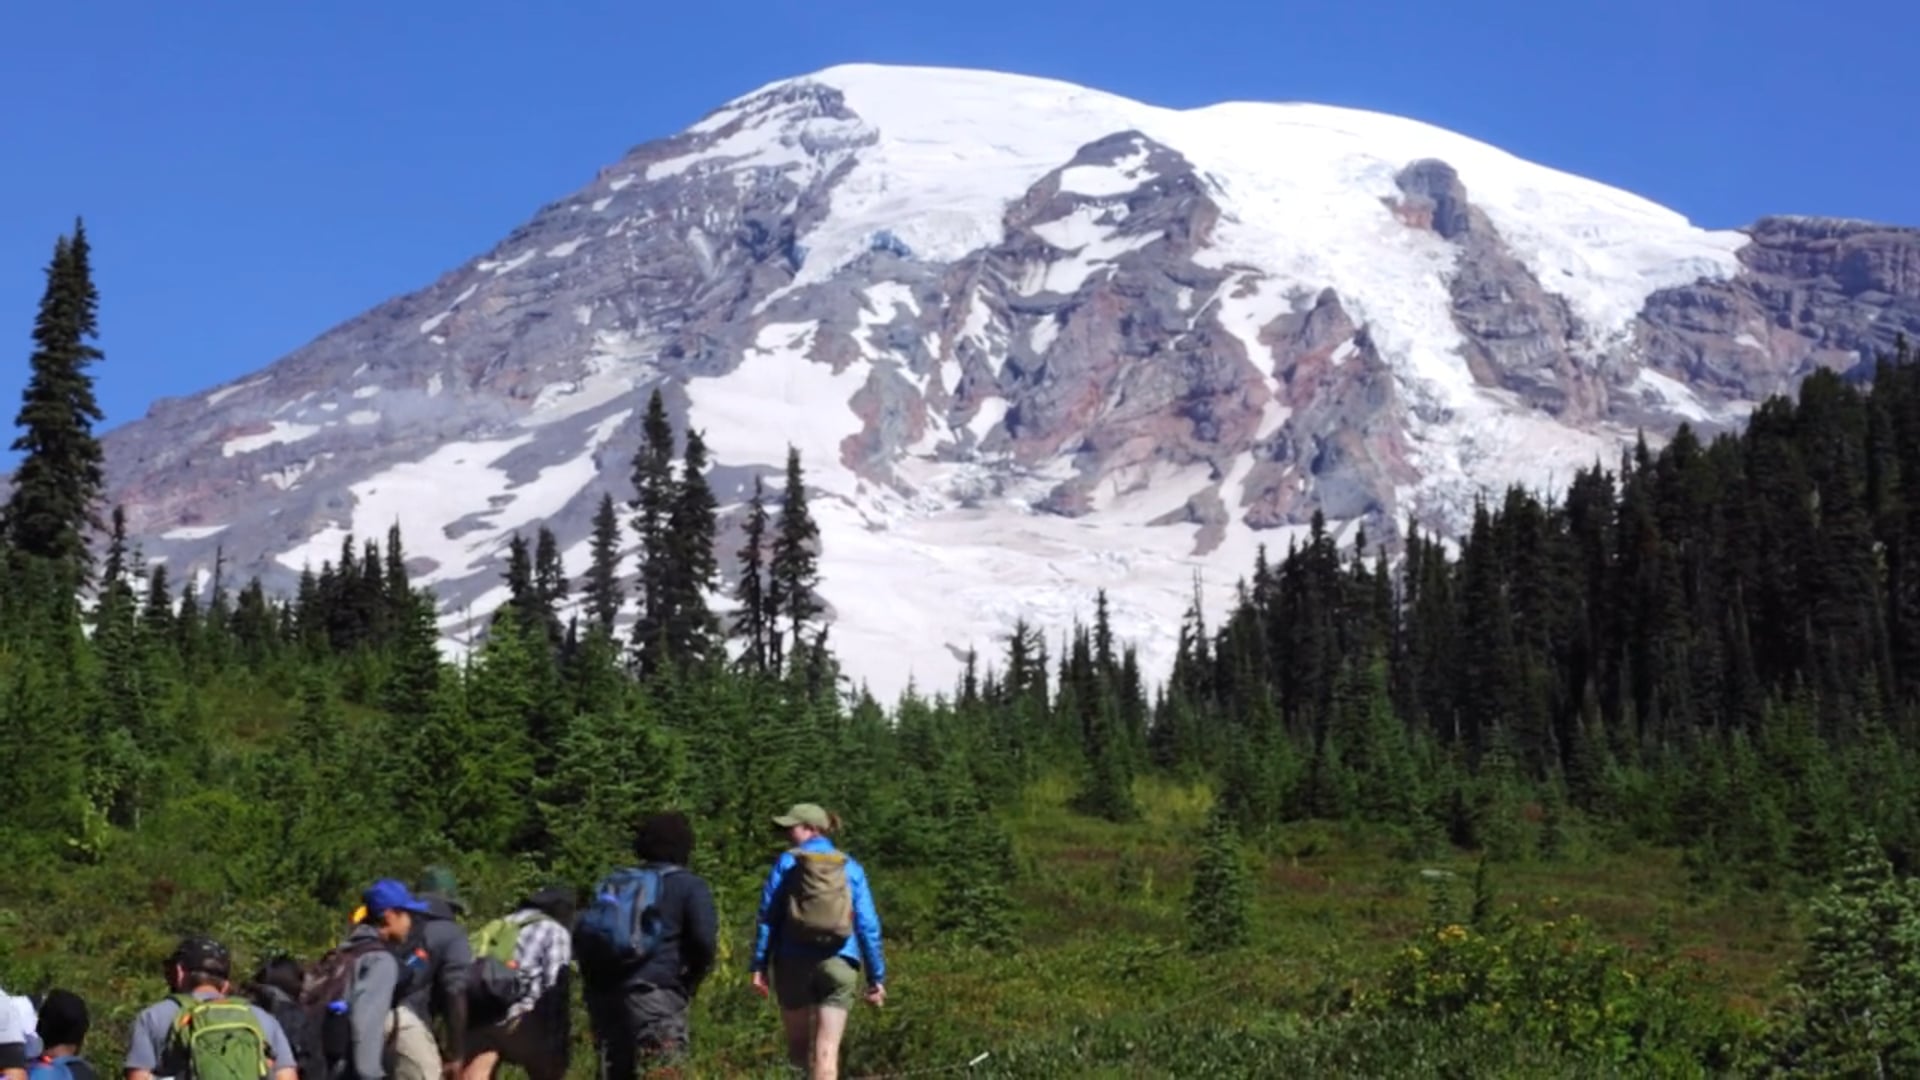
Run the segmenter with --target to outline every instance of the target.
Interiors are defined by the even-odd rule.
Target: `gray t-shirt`
[[[20,1016],[16,1012],[9,997],[0,992],[0,1069],[24,1069],[27,1058],[25,1047],[25,1034]]]
[[[162,1059],[179,1055],[167,1055],[170,1031],[180,1012],[180,1002],[170,998],[142,1010],[133,1024],[124,1068],[152,1071],[158,1077],[176,1076],[184,1064],[180,1061]],[[283,1028],[270,1014],[255,1006],[249,1006],[252,1014],[268,1041],[274,1071],[297,1068],[297,1061]],[[194,992],[196,998],[207,1000],[220,996],[210,989]]]

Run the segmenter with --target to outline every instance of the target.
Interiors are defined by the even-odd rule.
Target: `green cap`
[[[459,895],[456,878],[452,870],[444,866],[427,867],[413,890],[416,894],[438,898],[445,901],[457,914],[465,915],[468,907]]]
[[[831,821],[827,812],[817,804],[807,803],[794,804],[785,814],[772,818],[778,827],[787,828],[797,825],[806,825],[823,832],[831,828]]]

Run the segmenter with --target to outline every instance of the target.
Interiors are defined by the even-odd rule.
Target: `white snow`
[[[204,399],[204,404],[208,407],[214,407],[229,397],[250,388],[262,385],[270,381],[271,376],[262,376],[239,382],[208,394]]]
[[[274,420],[268,432],[239,436],[225,441],[221,448],[223,457],[230,457],[259,450],[272,445],[296,442],[310,437],[322,431],[322,426]]]
[[[374,385],[357,388],[352,395],[356,399],[366,399],[376,396],[382,392],[382,387]]]
[[[427,392],[429,397],[436,397],[442,392],[444,384],[443,375],[438,372],[430,374],[427,385]]]
[[[454,300],[451,306],[455,307],[469,299],[476,293],[479,287],[478,283],[473,283],[466,287]]]
[[[566,258],[571,256],[583,245],[587,242],[586,237],[574,237],[546,250],[545,256],[549,258]]]
[[[854,362],[838,373],[809,357],[818,322],[767,324],[735,370],[718,378],[693,378],[686,382],[692,424],[705,432],[716,464],[783,466],[790,444],[799,450],[809,481],[850,493],[856,485],[851,472],[842,464],[841,443],[864,428],[849,401],[867,380],[872,365],[867,361]]]
[[[596,478],[592,444],[575,457],[540,471],[534,479],[516,486],[497,464],[510,452],[535,437],[530,433],[504,440],[449,442],[418,461],[398,464],[349,487],[353,503],[349,523],[327,527],[275,559],[294,571],[335,558],[345,536],[378,537],[396,522],[401,526],[410,556],[430,558],[437,566],[417,579],[422,584],[465,578],[479,570],[515,530],[538,524],[559,513],[569,501]],[[479,518],[483,525],[456,538],[446,536],[446,526],[468,516]]]
[[[1070,294],[1078,289],[1094,271],[1129,252],[1143,248],[1160,239],[1159,233],[1122,236],[1097,220],[1103,213],[1098,207],[1082,206],[1065,218],[1034,225],[1033,232],[1067,255],[1063,258],[1032,267],[1016,288],[1024,296],[1046,291]]]
[[[1711,418],[1711,414],[1690,388],[1671,377],[1648,368],[1643,368],[1635,380],[1635,387],[1661,400],[1673,413],[1693,422],[1708,422]]]
[[[591,206],[592,212],[598,213],[604,211],[614,200],[610,197],[603,197],[594,201]]]
[[[450,309],[441,312],[422,321],[419,325],[419,332],[424,335],[433,333],[454,312]]]
[[[1150,153],[1145,145],[1136,140],[1132,152],[1110,165],[1076,166],[1063,170],[1059,180],[1060,191],[1098,198],[1130,193],[1156,177],[1151,171],[1142,168]]]
[[[508,273],[531,261],[538,252],[531,249],[503,263],[494,264],[491,268],[493,274],[497,277]]]
[[[207,538],[218,534],[230,527],[225,524],[208,526],[187,526],[177,527],[161,534],[161,540],[194,540]]]
[[[1748,348],[1759,349],[1764,347],[1761,341],[1749,332],[1743,332],[1734,337],[1735,344]]]
[[[617,192],[622,190],[634,182],[636,178],[635,174],[629,173],[616,178],[609,182],[609,190]]]
[[[965,426],[974,436],[976,441],[984,440],[991,432],[1006,416],[1010,408],[1009,404],[1004,398],[992,397],[981,401],[974,417]]]
[[[655,372],[647,345],[628,332],[617,330],[603,330],[595,333],[588,355],[582,359],[576,378],[557,380],[541,388],[528,412],[519,420],[522,427],[544,426],[596,408],[630,393],[641,379],[651,377]]]
[[[358,426],[367,426],[378,422],[380,418],[380,413],[369,410],[356,410],[346,415],[345,420],[349,425]]]
[[[1047,316],[1036,322],[1029,333],[1029,345],[1034,354],[1040,355],[1045,353],[1057,337],[1061,325],[1055,317]]]
[[[329,454],[322,454],[313,459],[288,465],[269,473],[262,474],[260,480],[284,491],[292,488],[310,471],[318,461],[333,456]]]

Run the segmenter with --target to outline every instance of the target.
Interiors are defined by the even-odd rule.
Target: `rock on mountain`
[[[249,377],[192,398],[165,400],[106,438],[111,488],[152,557],[203,576],[220,547],[235,570],[289,588],[300,571],[400,522],[419,575],[443,597],[448,640],[460,643],[503,596],[499,557],[513,531],[553,527],[574,573],[585,569],[588,519],[603,491],[625,499],[644,395],[661,385],[679,423],[703,429],[716,459],[715,489],[734,512],[755,474],[777,471],[790,443],[803,451],[823,532],[824,592],[849,672],[886,696],[907,682],[944,689],[970,646],[990,654],[1017,617],[1058,633],[1107,586],[1118,626],[1156,670],[1196,586],[1216,613],[1262,543],[1281,550],[1318,508],[1341,527],[1457,529],[1479,495],[1516,483],[1551,489],[1644,430],[1727,427],[1817,366],[1847,367],[1920,325],[1920,232],[1850,221],[1771,217],[1742,230],[1707,231],[1648,201],[1411,120],[1317,105],[1236,103],[1176,112],[1045,79],[967,71],[847,66],[773,84],[726,104],[680,134],[640,146],[476,259],[347,322]]]

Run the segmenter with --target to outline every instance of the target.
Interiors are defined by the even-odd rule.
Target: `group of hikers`
[[[717,959],[717,918],[709,884],[691,869],[694,831],[685,814],[667,811],[644,820],[633,841],[637,864],[608,874],[580,905],[569,886],[539,889],[502,916],[469,930],[453,874],[432,867],[414,886],[386,877],[366,888],[345,940],[309,966],[283,955],[269,959],[236,990],[229,949],[209,936],[182,940],[163,964],[169,994],[137,1015],[129,1035],[124,1080],[492,1080],[502,1062],[519,1066],[533,1080],[561,1080],[571,1064],[571,983],[577,973],[601,1080],[634,1080],[643,1069],[676,1070],[689,1048],[689,1007]],[[880,923],[864,867],[833,844],[837,816],[804,802],[771,819],[788,841],[762,887],[750,968],[753,989],[779,1005],[789,1062],[798,1073],[820,1080],[837,1076],[840,1045],[856,998],[884,1005],[886,973]],[[98,1080],[83,1051],[89,1023],[86,1002],[69,990],[54,990],[39,998],[0,999],[0,1077],[4,1080]]]

